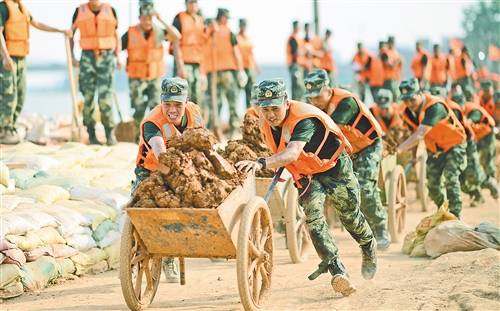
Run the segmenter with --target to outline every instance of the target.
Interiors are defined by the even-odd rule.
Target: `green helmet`
[[[312,70],[305,78],[304,81],[306,91],[304,95],[307,98],[319,96],[319,95],[325,86],[328,87],[329,85],[329,78],[328,74],[325,70],[321,69]]]
[[[400,96],[400,100],[407,100],[411,98],[416,94],[420,92],[420,87],[417,79],[414,78],[410,78],[412,79],[405,80],[400,83],[399,89],[401,94]]]

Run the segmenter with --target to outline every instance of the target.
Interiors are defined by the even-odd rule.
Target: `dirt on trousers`
[[[132,202],[132,207],[147,208],[216,208],[237,186],[242,184],[246,174],[236,171],[235,167],[211,148],[218,141],[211,132],[205,129],[187,129],[182,135],[174,138],[166,152],[161,154],[159,158],[159,169],[141,183],[135,193]]]
[[[272,154],[263,141],[262,138],[259,126],[259,117],[251,113],[246,113],[243,120],[242,133],[242,139],[238,140],[230,140],[222,153],[226,158],[234,163],[244,160],[249,160],[254,161],[262,157],[268,157]],[[274,171],[270,169],[265,169],[257,172],[256,177],[273,177]]]

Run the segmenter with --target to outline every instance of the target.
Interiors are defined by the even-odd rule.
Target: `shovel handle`
[[[280,167],[277,171],[272,180],[264,197],[264,199],[266,202],[266,204],[269,200],[273,191],[281,176],[284,169],[284,167]]]

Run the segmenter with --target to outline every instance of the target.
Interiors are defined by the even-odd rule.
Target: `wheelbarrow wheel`
[[[239,228],[237,250],[237,272],[238,288],[240,297],[244,310],[262,310],[263,304],[268,297],[270,292],[272,272],[273,270],[273,247],[274,249],[273,236],[272,219],[266,202],[261,197],[255,197],[246,206],[241,219],[241,223]]]
[[[406,195],[407,191],[406,186],[406,180],[403,168],[399,165],[397,165],[390,175],[390,181],[388,193],[388,226],[392,242],[397,242],[400,240],[400,236],[403,232],[405,227],[406,213],[407,202]]]
[[[123,295],[128,307],[132,310],[142,310],[148,307],[153,300],[158,287],[161,275],[161,257],[153,257],[148,254],[144,245],[128,216],[123,228],[120,251],[120,266],[119,273],[122,291]]]
[[[425,148],[425,145],[419,145],[417,149],[417,155],[416,153],[417,160],[415,164],[416,173],[417,179],[417,189],[416,187],[417,197],[420,202],[422,212],[426,212],[428,208],[428,194],[426,172],[426,162],[427,156]]]
[[[286,213],[285,217],[286,221],[286,226],[287,246],[291,259],[293,263],[300,263],[307,260],[309,250],[311,243],[310,237],[306,225],[306,216],[302,208],[298,202],[298,190],[294,187],[293,182],[288,182],[285,200],[286,204]]]

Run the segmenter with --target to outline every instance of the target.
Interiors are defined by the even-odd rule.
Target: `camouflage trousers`
[[[380,190],[378,186],[379,171],[382,158],[383,143],[381,138],[377,138],[374,143],[361,151],[353,155],[353,169],[360,186],[361,192],[361,202],[360,207],[372,230],[377,233],[387,229],[387,211],[382,204],[380,194]]]
[[[189,100],[199,105],[203,104],[202,80],[201,79],[200,64],[183,64],[186,72],[186,79],[188,82],[188,94]],[[177,68],[174,61],[174,76],[177,76]]]
[[[385,80],[383,86],[383,88],[388,90],[392,92],[394,102],[395,100],[396,102],[400,95],[399,86],[399,81],[395,80]]]
[[[26,95],[26,75],[27,71],[25,57],[11,57],[14,64],[12,71],[8,71],[3,67],[1,57],[0,58],[0,123],[3,130],[14,130],[17,119],[21,112],[23,107]]]
[[[480,157],[480,162],[486,174],[487,178],[491,178],[496,179],[496,154],[495,137],[493,132],[477,142],[477,147]]]
[[[251,101],[251,93],[253,85],[256,83],[256,73],[254,69],[245,69],[245,72],[248,78],[248,81],[244,88],[245,93],[246,107],[246,108],[250,108],[251,106],[250,99]]]
[[[480,164],[479,155],[477,149],[477,145],[475,141],[471,139],[467,139],[467,145],[466,149],[467,163],[466,168],[460,176],[461,188],[463,192],[472,195],[478,195],[482,184],[485,180],[486,176],[483,169]]]
[[[427,185],[429,192],[429,196],[438,207],[441,206],[446,198],[448,199],[450,212],[459,217],[462,209],[462,202],[460,180],[460,176],[466,167],[467,166],[466,147],[466,143],[455,146],[446,152],[442,152],[434,154],[429,153],[426,163]]]
[[[360,99],[364,102],[365,100],[365,96],[367,85],[364,81],[359,80],[358,82],[357,80],[357,91]]]
[[[304,101],[305,86],[304,85],[304,70],[300,65],[296,64],[293,64],[289,66],[289,70],[291,78],[291,99],[299,101]]]
[[[208,128],[213,128],[212,111],[212,90],[211,85],[215,75],[216,75],[216,91],[217,115],[220,117],[224,102],[226,102],[229,110],[229,129],[231,134],[239,127],[239,117],[236,110],[237,97],[239,88],[236,77],[236,72],[232,70],[228,70],[226,71],[219,71],[215,73],[210,73],[207,75],[208,85],[205,100],[205,104],[208,109]]]
[[[84,125],[88,127],[94,127],[96,123],[95,114],[95,107],[94,98],[97,90],[98,103],[102,124],[107,128],[114,128],[113,109],[113,86],[115,66],[115,56],[113,51],[110,50],[100,51],[100,53],[97,57],[93,51],[82,51],[80,63],[79,82],[79,88],[84,98],[83,119]]]
[[[337,164],[339,166],[337,174],[330,173],[314,175],[310,182],[309,186],[305,185],[299,191],[299,203],[304,209],[306,217],[306,222],[311,239],[318,255],[324,261],[330,261],[338,256],[338,249],[334,239],[329,230],[324,214],[324,205],[327,195],[331,200],[342,224],[355,240],[361,245],[365,245],[373,239],[373,234],[369,225],[359,207],[360,201],[360,191],[358,182],[353,172],[352,166],[352,162],[345,151],[341,155]]]
[[[160,101],[160,79],[146,80],[129,78],[129,88],[131,108],[134,110],[133,116],[135,124],[136,132],[136,140],[137,142],[140,132],[140,125],[145,115],[146,109],[153,109]]]

